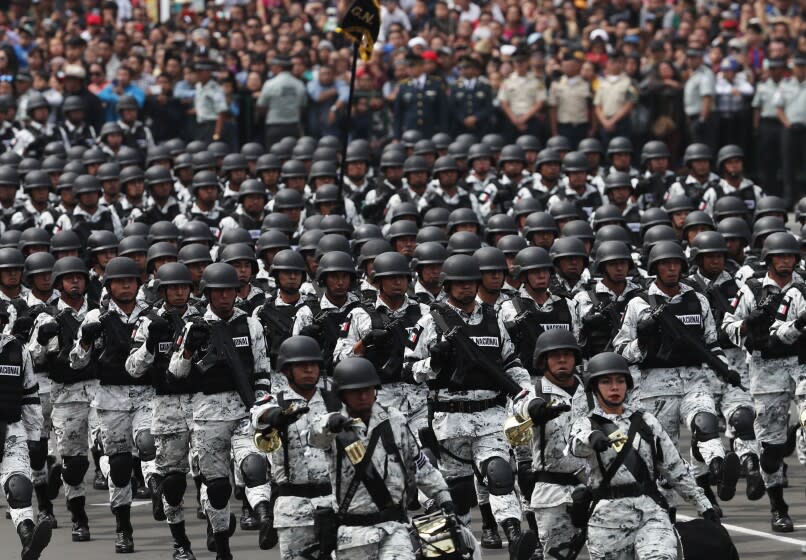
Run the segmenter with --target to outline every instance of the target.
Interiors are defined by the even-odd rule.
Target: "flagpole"
[[[353,50],[349,91],[346,114],[344,125],[341,159],[341,164],[339,169],[338,186],[338,194],[340,198],[344,190],[344,176],[346,165],[347,149],[349,140],[355,84],[357,69],[357,63],[359,56],[359,42],[353,41]]]

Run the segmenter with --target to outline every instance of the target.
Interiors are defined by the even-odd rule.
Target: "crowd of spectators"
[[[806,0],[747,1],[597,0],[557,1],[525,0],[382,0],[380,34],[371,59],[358,65],[350,137],[368,139],[377,149],[414,125],[431,132],[504,132],[510,140],[529,131],[543,140],[561,133],[576,143],[586,137],[628,136],[637,147],[651,139],[664,140],[678,159],[688,142],[703,141],[715,150],[727,143],[739,144],[749,155],[750,169],[770,184],[780,166],[783,129],[806,127],[806,77],[795,60],[806,51]],[[201,82],[193,60],[214,61],[213,78],[222,86],[224,122],[219,136],[235,148],[251,140],[271,142],[286,135],[341,135],[347,111],[352,47],[336,30],[345,2],[275,0],[174,3],[168,18],[149,12],[143,1],[13,0],[0,14],[0,93],[15,112],[2,114],[3,120],[24,120],[26,99],[34,91],[41,91],[53,108],[50,119],[59,119],[62,100],[72,94],[85,99],[89,121],[97,132],[104,122],[117,120],[116,102],[123,94],[136,98],[141,120],[151,128],[155,143],[178,135],[187,140],[198,136],[200,121],[193,103]],[[407,102],[399,92],[425,73],[424,90],[439,101],[424,118],[406,119]],[[802,107],[780,113],[787,96],[803,100]],[[462,102],[463,91],[473,91],[474,103]],[[788,94],[781,84],[793,80]]]

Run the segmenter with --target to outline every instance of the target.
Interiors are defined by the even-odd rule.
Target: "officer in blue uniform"
[[[409,79],[402,83],[394,103],[394,129],[395,137],[399,139],[404,131],[417,129],[427,138],[432,137],[434,133],[447,130],[448,126],[449,109],[447,105],[447,98],[440,80],[425,73],[422,57],[411,52],[407,57]]]
[[[492,102],[494,97],[491,85],[486,77],[480,76],[482,69],[481,62],[469,56],[462,58],[459,65],[461,76],[453,86],[449,98],[449,105],[454,119],[455,135],[463,133],[471,133],[479,137],[487,133],[489,120],[493,107]]]

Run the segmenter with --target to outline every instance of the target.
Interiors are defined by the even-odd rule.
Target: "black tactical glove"
[[[794,324],[797,329],[802,330],[806,327],[806,311],[802,311],[798,316]]]
[[[599,430],[593,430],[589,437],[589,442],[591,446],[595,451],[600,453],[604,451],[610,447],[611,443],[608,437],[604,433]]]
[[[13,325],[11,330],[11,334],[19,339],[23,343],[27,342],[29,337],[30,332],[33,326],[33,319],[28,316],[18,316]]]
[[[451,363],[453,358],[454,350],[453,346],[449,340],[443,340],[430,349],[430,362],[432,370],[436,371],[440,371]]]
[[[172,333],[172,329],[170,323],[162,317],[157,316],[152,319],[148,327],[148,335],[145,344],[146,348],[149,353],[153,354],[158,343],[169,339]]]
[[[443,502],[440,505],[440,507],[444,513],[449,514],[453,514],[455,511],[455,505],[452,500],[448,500]]]
[[[321,325],[317,323],[311,323],[310,325],[303,327],[300,331],[300,335],[308,336],[317,340],[320,340],[323,335],[323,330]]]
[[[210,331],[208,325],[200,323],[194,323],[188,330],[185,341],[184,348],[188,353],[192,354],[199,350],[207,341],[209,339]]]
[[[542,425],[558,417],[563,413],[572,410],[569,404],[561,404],[551,405],[541,398],[534,398],[529,404],[527,409],[530,417],[536,425]]]
[[[769,318],[764,310],[757,308],[751,311],[747,316],[744,321],[747,325],[751,326],[755,326],[761,324]]]
[[[309,411],[309,407],[305,406],[293,408],[273,408],[265,413],[263,417],[264,421],[275,429],[280,429],[285,428],[297,421],[301,416]]]
[[[725,376],[724,381],[731,385],[735,387],[740,387],[742,383],[741,377],[740,373],[732,369],[728,369],[728,370]]]
[[[58,323],[54,322],[49,322],[43,324],[39,326],[37,337],[37,341],[40,345],[44,346],[48,344],[50,340],[59,334],[59,327]]]
[[[608,318],[602,313],[595,312],[589,314],[582,317],[583,328],[584,328],[588,331],[594,330],[606,327],[608,326]]]
[[[342,414],[337,413],[332,415],[328,418],[327,425],[328,428],[331,433],[338,433],[344,430],[348,426],[352,423],[352,419]]]
[[[658,331],[658,323],[654,318],[648,317],[639,321],[637,328],[637,339],[640,346],[645,348],[653,344],[657,340],[659,332]]]
[[[702,518],[706,520],[716,524],[721,525],[721,521],[719,516],[714,509],[710,508],[701,513]]]
[[[92,345],[101,335],[103,328],[102,324],[97,321],[92,321],[84,324],[81,330],[82,333],[81,338],[81,342],[86,345]]]
[[[376,345],[381,345],[385,342],[388,337],[389,333],[385,330],[381,329],[373,329],[361,339],[362,344],[366,347]]]

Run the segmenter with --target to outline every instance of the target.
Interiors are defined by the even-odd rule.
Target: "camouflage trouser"
[[[62,457],[81,456],[87,456],[88,450],[89,419],[91,410],[89,402],[80,402],[60,403],[56,402],[53,407],[53,428],[55,433],[57,450]],[[86,495],[85,486],[82,480],[81,484],[75,485],[65,484],[65,495],[67,500]]]
[[[108,458],[119,453],[136,453],[135,442],[141,433],[150,431],[152,411],[150,398],[132,402],[132,408],[128,410],[105,410],[99,407],[98,414],[101,430],[101,439],[105,454]],[[129,505],[132,501],[131,485],[127,484],[121,488],[115,486],[108,472],[104,472],[108,480],[110,499],[112,508],[122,505]],[[147,483],[154,471],[154,461],[142,461],[142,470]],[[108,471],[108,463],[103,463],[107,467],[103,470]]]
[[[676,535],[667,513],[647,496],[614,500],[602,500],[596,507],[589,521],[588,528],[587,546],[591,560],[630,560],[634,558],[660,560],[677,560],[678,556]]]
[[[237,420],[225,421],[194,419],[191,440],[192,449],[198,457],[200,473],[205,480],[210,480],[223,478],[229,480],[231,452],[235,458],[236,464],[240,464],[244,457],[255,450],[252,438],[249,417]],[[206,511],[214,532],[222,532],[228,530],[230,510],[228,504],[222,509],[214,509],[210,503],[207,496],[206,487],[202,487],[202,504]]]
[[[400,411],[406,418],[415,437],[419,439],[419,429],[427,425],[427,388],[417,385],[402,383],[391,383],[382,385],[377,394],[377,402],[386,408],[394,408]]]
[[[473,438],[469,437],[450,438],[439,442],[444,449],[439,460],[439,468],[446,480],[474,475],[474,470],[469,461],[474,463],[476,471],[480,471],[482,463],[494,457],[500,457],[509,463],[509,447],[504,437],[503,429],[490,434]],[[489,495],[488,499],[495,519],[499,522],[509,518],[521,519],[521,510],[518,498],[514,491],[504,495]],[[467,462],[457,460],[450,455],[466,460]],[[480,502],[483,496],[479,496]]]
[[[569,545],[572,539],[579,531],[571,522],[567,509],[567,503],[551,507],[533,507],[545,558],[550,559],[564,559],[568,552],[565,546]]]
[[[336,556],[336,560],[414,560],[414,553],[407,526],[400,523],[389,522],[369,527],[339,527],[338,534]]]
[[[750,389],[756,414],[754,425],[757,440],[762,444],[782,444],[786,441],[789,424],[789,412],[791,404],[795,403],[799,416],[806,408],[806,377],[801,377],[801,373],[806,375],[806,368],[797,364],[797,358],[763,359],[757,354],[753,354],[750,365],[751,383]],[[768,473],[762,467],[761,472],[766,487],[783,486],[783,464],[774,473]]]
[[[0,464],[0,485],[5,490],[7,481],[14,475],[20,475],[30,480],[32,476],[26,434],[21,422],[8,425],[3,458]],[[20,508],[9,508],[12,522],[16,528],[22,521],[34,519],[32,506]]]
[[[316,534],[313,526],[300,526],[298,527],[285,527],[277,529],[279,541],[279,547],[281,560],[310,560],[310,558],[302,556],[302,553],[318,542]],[[318,550],[313,550],[314,554],[318,554]]]
[[[44,421],[41,430],[40,441],[45,440],[49,440],[51,431],[53,427],[52,422],[53,402],[51,396],[50,385],[48,382],[47,387],[47,392],[39,392],[39,396],[41,404]],[[48,476],[48,465],[46,461],[42,467],[38,469],[32,469],[32,481],[35,486],[46,484]],[[47,441],[44,445],[48,445]],[[44,451],[47,453],[47,449]]]

